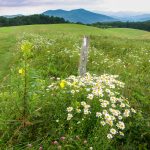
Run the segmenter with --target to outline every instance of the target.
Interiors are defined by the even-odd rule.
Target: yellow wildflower
[[[19,68],[19,74],[23,75],[24,77],[25,73],[25,71],[22,67],[20,70]]]
[[[21,49],[23,53],[23,55],[27,57],[31,55],[31,51],[33,46],[32,43],[31,43],[28,41],[24,41],[21,46]]]
[[[65,87],[65,82],[66,84],[65,80],[62,80],[60,83],[60,87],[63,88]]]
[[[74,87],[77,83],[78,82],[73,82],[72,84]]]

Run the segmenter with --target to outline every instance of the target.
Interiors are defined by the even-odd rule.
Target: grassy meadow
[[[7,27],[0,28],[0,123],[0,149],[5,150],[20,150],[24,149],[39,150],[51,150],[55,149],[72,150],[132,150],[146,150],[150,149],[149,140],[150,142],[150,115],[149,117],[150,108],[150,32],[132,29],[121,28],[109,29],[101,29],[82,25],[72,24],[59,24],[55,25],[35,25]],[[90,36],[90,43],[87,68],[88,74],[84,77],[80,78],[78,75],[78,68],[83,35]],[[119,123],[124,125],[120,128]],[[111,111],[117,112],[117,115]]]

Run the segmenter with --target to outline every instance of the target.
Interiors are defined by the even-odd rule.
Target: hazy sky
[[[90,10],[105,11],[125,11],[144,12],[150,12],[150,0],[0,0],[0,15],[4,15],[21,14],[31,14],[40,13],[46,10],[53,9],[64,9],[69,10],[78,8],[82,8]]]

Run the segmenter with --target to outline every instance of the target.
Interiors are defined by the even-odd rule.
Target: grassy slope
[[[112,74],[119,74],[122,81],[126,83],[126,87],[124,91],[124,95],[129,98],[136,108],[136,105],[140,107],[143,112],[145,118],[141,121],[137,121],[133,127],[135,128],[131,130],[131,137],[129,133],[128,136],[129,148],[131,143],[135,139],[133,147],[137,140],[133,135],[137,135],[139,139],[138,138],[138,143],[147,138],[146,136],[140,137],[141,133],[148,134],[147,129],[144,125],[146,125],[148,121],[149,104],[148,100],[148,96],[149,70],[148,64],[149,57],[147,53],[150,47],[150,33],[138,30],[130,29],[101,29],[80,25],[70,25],[62,24],[60,25],[40,25],[24,26],[16,27],[0,28],[0,67],[1,69],[0,78],[4,77],[9,71],[9,65],[13,64],[13,62],[16,58],[11,54],[16,48],[16,44],[18,40],[18,37],[22,36],[23,32],[43,35],[43,37],[57,38],[58,43],[48,50],[52,50],[50,54],[49,53],[50,58],[54,54],[53,59],[48,61],[47,53],[47,49],[42,49],[42,54],[38,56],[33,58],[32,66],[35,70],[42,71],[46,76],[50,73],[58,75],[59,78],[63,73],[63,77],[72,74],[76,73],[78,60],[76,56],[73,56],[73,59],[69,59],[70,54],[64,52],[65,47],[69,50],[76,50],[73,48],[73,44],[78,43],[83,35],[91,35],[91,48],[88,66],[88,71],[98,74],[103,74],[104,72]],[[9,119],[9,116],[11,112],[8,108],[15,102],[16,98],[15,97],[15,101],[12,97],[12,102],[10,100],[6,102],[5,100],[1,103],[1,107],[4,111],[2,119],[5,120]],[[49,76],[45,79],[49,81]],[[18,79],[15,83],[19,84]],[[13,106],[12,108],[12,112],[14,111]],[[8,102],[10,105],[6,106]],[[32,104],[33,107],[37,105]],[[20,60],[18,60],[18,61],[20,65]],[[62,38],[65,36],[67,38]],[[60,59],[60,61],[56,60]],[[123,149],[127,149],[126,147]]]
[[[82,25],[68,24],[61,24],[57,25],[53,24],[55,25],[32,25],[26,26],[8,27],[0,28],[0,69],[1,67],[0,73],[0,77],[1,79],[4,73],[5,76],[7,72],[12,59],[12,52],[16,45],[15,44],[17,41],[17,37],[21,36],[23,32],[30,33],[34,33],[42,35],[51,36],[49,37],[56,36],[57,36],[58,32],[59,34],[61,33],[64,35],[76,35],[80,37],[84,35],[91,35],[108,36],[124,38],[135,39],[150,39],[150,33],[148,32],[138,30],[130,29],[117,29],[119,28],[113,29],[99,29],[94,27],[90,27]]]

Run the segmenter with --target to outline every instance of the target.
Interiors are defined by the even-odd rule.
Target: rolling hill
[[[49,10],[45,12],[43,12],[44,15],[53,16],[61,17],[68,21],[76,23],[77,22],[86,23],[84,24],[89,24],[97,22],[108,22],[117,21],[117,19],[104,15],[91,12],[84,9],[77,9],[69,11],[64,11],[66,10],[57,9],[59,10]]]

